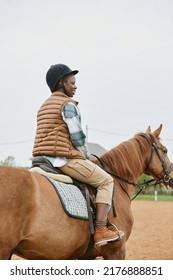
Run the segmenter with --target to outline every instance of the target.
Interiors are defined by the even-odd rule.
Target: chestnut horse
[[[13,253],[26,259],[40,259],[62,260],[79,259],[84,256],[87,249],[90,238],[90,230],[89,221],[77,219],[68,216],[64,211],[61,203],[52,186],[44,176],[18,168],[1,166],[0,169],[0,260],[10,259]],[[101,255],[105,260],[125,259],[125,244],[131,232],[133,223],[133,218],[131,210],[131,198],[135,192],[135,185],[138,181],[139,177],[144,173],[149,174],[164,184],[173,187],[173,176],[172,165],[167,155],[167,149],[160,143],[159,136],[163,125],[159,125],[161,126],[152,133],[149,127],[145,133],[140,133],[136,135],[131,139],[122,143],[104,154],[100,159],[104,164],[104,168],[113,176],[115,181],[114,200],[117,216],[115,219],[112,208],[109,213],[109,221],[115,224],[124,231],[125,237],[119,241],[110,243],[101,247],[93,247],[89,258],[93,259]]]

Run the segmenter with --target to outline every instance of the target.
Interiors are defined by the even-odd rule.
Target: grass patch
[[[141,200],[154,201],[155,199],[154,195],[139,195],[134,199],[137,200]],[[173,196],[171,195],[158,195],[157,197],[157,201],[173,201]]]

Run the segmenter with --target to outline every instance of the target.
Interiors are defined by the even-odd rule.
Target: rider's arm
[[[71,141],[75,148],[82,152],[86,157],[86,158],[90,159],[88,158],[90,157],[86,141],[86,135],[85,135],[81,126],[81,117],[80,112],[77,106],[75,106],[71,101],[64,106],[62,113],[62,116],[64,121],[67,125],[69,132]]]

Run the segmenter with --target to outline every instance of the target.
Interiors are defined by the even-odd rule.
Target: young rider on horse
[[[113,178],[98,166],[89,160],[89,154],[86,141],[86,137],[81,126],[81,118],[77,102],[72,99],[77,89],[75,75],[79,72],[76,70],[72,70],[67,66],[63,64],[57,64],[51,66],[47,72],[46,77],[46,81],[52,93],[50,97],[46,100],[40,108],[37,115],[37,127],[35,141],[33,149],[33,156],[43,156],[51,162],[54,167],[57,167],[66,174],[77,180],[91,185],[97,189],[96,200],[96,215],[94,239],[98,246],[111,241],[116,241],[123,237],[124,233],[121,231],[113,231],[107,228],[107,214],[112,201],[113,187]]]

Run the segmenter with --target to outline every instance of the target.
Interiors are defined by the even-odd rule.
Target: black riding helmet
[[[46,81],[52,93],[54,91],[55,87],[56,86],[60,79],[67,75],[71,74],[76,75],[78,72],[78,70],[72,70],[67,66],[63,64],[54,64],[56,65],[52,65],[47,72],[46,77]]]

